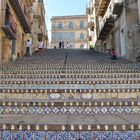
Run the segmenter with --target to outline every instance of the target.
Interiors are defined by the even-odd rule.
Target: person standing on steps
[[[64,50],[64,40],[62,43],[62,47]]]
[[[43,47],[43,41],[40,39],[38,43],[38,51],[42,51]]]
[[[27,57],[30,56],[31,45],[31,41],[28,39],[26,43],[26,55]]]
[[[116,52],[114,48],[112,48],[111,53],[111,59],[113,60],[117,60],[117,57]]]
[[[62,43],[63,42],[59,41],[59,47],[61,50]]]
[[[67,41],[66,46],[67,50],[69,47],[69,43]]]

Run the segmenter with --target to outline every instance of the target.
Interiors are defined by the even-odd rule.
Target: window
[[[73,23],[71,21],[68,26],[68,29],[73,29]]]
[[[80,24],[80,29],[84,29],[84,21],[81,21]]]
[[[38,0],[38,2],[42,2],[43,4],[43,0]]]
[[[62,23],[59,23],[58,28],[59,29],[63,29]]]
[[[80,40],[84,40],[84,34],[82,32],[80,35]]]

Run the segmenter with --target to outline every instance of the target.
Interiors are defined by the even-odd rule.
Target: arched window
[[[63,29],[62,23],[59,23],[58,28],[59,29]]]
[[[84,34],[82,32],[80,35],[80,40],[84,40]]]
[[[73,29],[73,23],[71,21],[68,26],[69,29]]]
[[[84,21],[81,21],[80,24],[80,29],[84,29]]]

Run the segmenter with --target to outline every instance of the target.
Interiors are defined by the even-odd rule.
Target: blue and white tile
[[[33,140],[34,138],[34,133],[31,131],[24,131],[23,135],[23,139],[29,140]]]
[[[66,131],[61,131],[57,132],[57,140],[68,140],[68,132]]]
[[[2,136],[2,140],[11,140],[12,138],[12,136],[11,131],[3,131]]]
[[[83,140],[90,140],[91,138],[91,132],[89,131],[84,131],[80,132],[80,138]]]
[[[57,134],[57,132],[52,131],[48,131],[47,133],[46,131],[47,140],[56,140]]]
[[[77,140],[78,138],[78,132],[74,131],[70,131],[69,134],[69,140]]]

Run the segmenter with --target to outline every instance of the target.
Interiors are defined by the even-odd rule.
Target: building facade
[[[88,43],[89,41],[88,46],[90,49],[92,44],[94,48],[95,46],[95,45],[97,38],[96,29],[95,31],[96,25],[96,18],[93,17],[95,17],[95,13],[96,11],[95,10],[93,1],[89,1],[87,6],[86,13],[88,17]]]
[[[93,3],[89,5],[87,9],[91,12],[88,12],[88,15],[94,17],[94,25],[95,23],[94,34],[96,31],[97,38],[96,36],[92,34],[96,47],[97,50],[104,52],[111,49],[111,48],[115,48],[118,57],[122,57],[129,60],[135,61],[139,61],[140,59],[140,39],[139,41],[140,35],[140,0],[91,0],[87,3]],[[93,9],[91,10],[89,10],[89,9]]]
[[[32,46],[34,46],[33,34],[34,28],[33,29],[34,22],[33,17],[34,19],[33,5],[34,7],[35,0],[1,0],[0,3],[0,15],[1,13],[0,20],[0,25],[1,23],[0,32],[0,61],[5,61],[14,60],[18,57],[25,55],[26,47],[26,42],[29,38],[32,42]],[[43,24],[45,23],[45,19],[42,23]],[[38,4],[40,2],[39,0]],[[43,17],[45,16],[43,15],[42,15]]]
[[[32,49],[33,53],[37,48],[37,45],[39,40],[42,40],[44,44],[44,47],[46,47],[48,43],[47,26],[46,28],[45,19],[45,9],[43,0],[35,0],[33,7],[33,20],[32,33],[32,37],[33,45]]]
[[[72,16],[58,16],[52,17],[51,22],[52,20],[52,32],[51,43],[52,47],[56,46],[57,48],[59,45],[59,41],[63,41],[65,46],[68,41],[68,43],[70,48],[84,48],[86,46],[87,42],[87,16],[85,15],[76,15]]]

